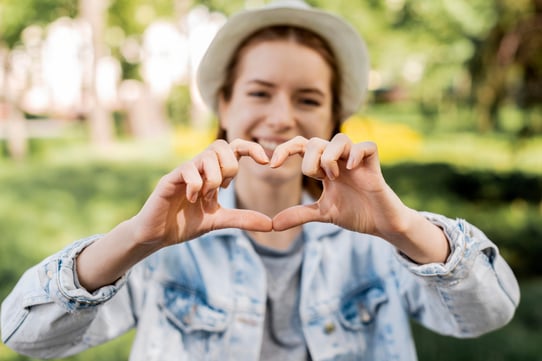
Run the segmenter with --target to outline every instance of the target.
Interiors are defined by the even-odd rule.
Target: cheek
[[[309,139],[313,137],[316,137],[328,140],[334,135],[333,133],[334,129],[334,125],[331,121],[327,121],[322,119],[318,119],[304,125],[303,129],[303,133],[305,133],[305,137]]]
[[[247,133],[249,133],[251,127],[254,122],[252,119],[255,118],[245,110],[240,110],[230,114],[230,116],[221,121],[221,125],[227,134],[228,141],[231,141],[237,138],[245,138]]]
[[[225,132],[227,136],[227,140],[230,141],[238,137],[235,135],[239,133],[239,124],[240,115],[238,109],[236,109],[235,104],[231,102],[227,103],[224,102],[219,109],[219,122],[220,126]]]

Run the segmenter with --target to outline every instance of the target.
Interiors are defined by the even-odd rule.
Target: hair
[[[332,117],[333,125],[332,136],[340,132],[342,108],[340,98],[341,81],[340,80],[338,63],[330,47],[324,39],[310,30],[298,27],[286,25],[281,25],[264,28],[255,32],[246,38],[237,48],[226,69],[226,73],[225,80],[219,91],[220,96],[226,101],[230,101],[233,91],[233,87],[238,75],[240,61],[244,52],[249,46],[268,41],[276,41],[287,40],[309,48],[317,52],[324,60],[330,68],[332,73],[330,86],[332,95]],[[303,176],[303,187],[313,197],[318,198],[322,191],[322,185],[321,181],[309,177]],[[226,130],[219,126],[217,139],[227,139]]]

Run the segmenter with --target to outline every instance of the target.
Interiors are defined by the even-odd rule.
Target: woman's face
[[[284,40],[255,43],[243,49],[236,71],[236,76],[230,100],[220,99],[219,114],[220,124],[225,130],[229,141],[239,138],[260,143],[270,158],[276,146],[298,135],[308,139],[314,137],[329,139],[333,130],[331,81],[332,71],[320,54],[308,47]],[[296,174],[300,177],[300,157],[294,156],[276,174],[282,181],[284,176]],[[251,172],[269,177],[270,168],[260,166],[250,160],[242,159],[241,167],[250,167]]]

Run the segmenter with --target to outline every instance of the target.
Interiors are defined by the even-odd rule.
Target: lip
[[[254,141],[259,144],[266,150],[274,151],[277,146],[287,141],[289,139],[284,138],[280,138],[274,137],[273,138],[267,137],[254,137],[253,140]]]
[[[271,158],[277,146],[287,141],[288,139],[280,137],[280,138],[275,137],[269,138],[271,137],[254,137],[253,139],[256,143],[260,144],[269,158]]]

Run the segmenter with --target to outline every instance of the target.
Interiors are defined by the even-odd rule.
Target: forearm
[[[157,250],[156,245],[142,244],[137,243],[133,234],[133,226],[130,219],[119,224],[107,234],[84,249],[79,255],[76,260],[76,269],[78,280],[81,286],[91,292],[103,286],[112,284],[121,277],[133,266]]]
[[[384,238],[393,244],[405,255],[418,264],[437,263],[445,263],[450,253],[450,245],[442,229],[428,220],[420,213],[406,207],[404,218],[403,227],[392,233],[384,235]]]
[[[379,236],[392,244],[407,257],[418,264],[439,263],[445,263],[451,251],[449,243],[442,229],[434,223],[428,220],[423,214],[406,206],[390,187],[387,185],[381,193],[377,193],[377,197],[370,200],[379,205],[385,210],[376,220],[375,235]]]

